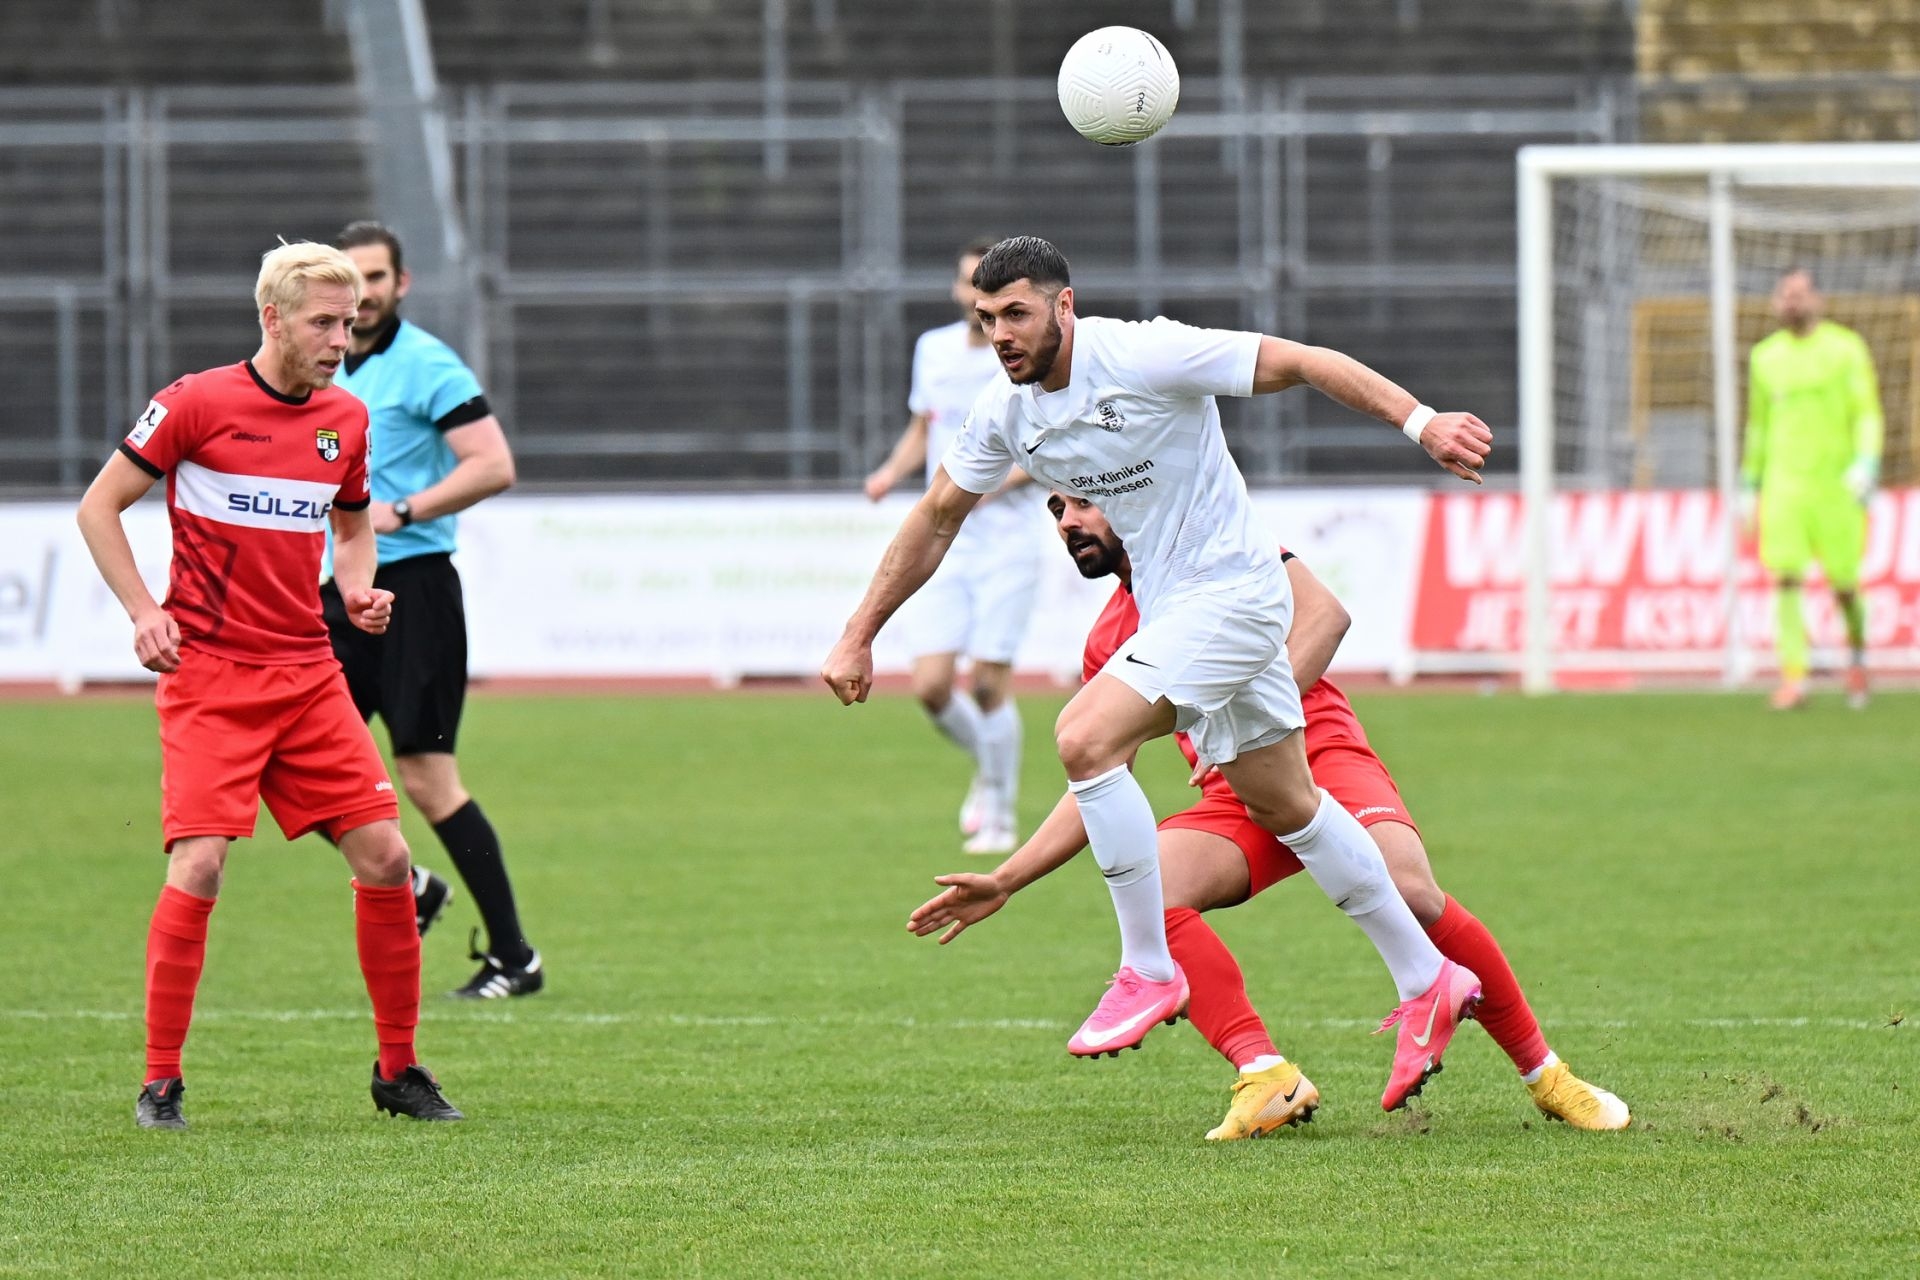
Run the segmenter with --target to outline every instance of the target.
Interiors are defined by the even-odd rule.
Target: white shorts
[[[1213,764],[1230,762],[1241,754],[1278,742],[1305,725],[1301,701],[1285,646],[1292,616],[1292,592],[1255,586],[1253,596],[1226,593],[1191,596],[1173,604],[1121,645],[1103,669],[1150,701],[1168,700],[1176,710],[1176,730],[1188,734],[1201,759]]]
[[[899,612],[902,634],[911,658],[945,654],[963,655],[982,662],[1011,664],[1026,632],[1042,575],[1039,555],[1023,553],[996,558],[977,557],[949,558]]]

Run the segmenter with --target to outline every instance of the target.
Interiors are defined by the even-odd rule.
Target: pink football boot
[[[1171,981],[1149,982],[1129,966],[1122,966],[1115,975],[1104,998],[1068,1043],[1069,1053],[1079,1057],[1117,1056],[1121,1049],[1136,1048],[1156,1023],[1173,1024],[1186,1013],[1190,990],[1184,974],[1176,963]]]
[[[1441,1059],[1460,1021],[1470,1019],[1482,997],[1481,982],[1472,971],[1445,959],[1434,982],[1426,992],[1403,1003],[1383,1021],[1375,1035],[1397,1024],[1399,1029],[1393,1068],[1380,1105],[1388,1112],[1407,1105],[1408,1100],[1419,1093],[1427,1080],[1442,1069]]]

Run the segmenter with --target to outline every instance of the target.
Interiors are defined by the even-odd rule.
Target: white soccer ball
[[[1085,138],[1102,145],[1125,146],[1147,140],[1166,124],[1178,103],[1179,74],[1167,49],[1148,32],[1125,26],[1111,26],[1092,31],[1076,41],[1063,59],[1056,84],[1061,108],[1072,127]]]

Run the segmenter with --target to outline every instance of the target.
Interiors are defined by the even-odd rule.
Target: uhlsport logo
[[[341,453],[339,432],[327,429],[316,429],[316,448],[322,459],[330,463],[339,459]]]
[[[1120,432],[1126,426],[1126,420],[1111,400],[1101,400],[1095,405],[1101,428],[1110,432]]]

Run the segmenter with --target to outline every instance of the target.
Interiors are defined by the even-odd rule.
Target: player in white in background
[[[931,575],[979,497],[998,488],[1016,462],[1043,485],[1099,502],[1131,556],[1142,627],[1064,709],[1055,727],[1059,757],[1119,918],[1123,958],[1108,992],[1068,1045],[1084,1057],[1136,1045],[1154,1024],[1184,1011],[1188,985],[1166,946],[1154,812],[1127,765],[1146,740],[1186,731],[1202,759],[1218,766],[1255,821],[1281,838],[1320,887],[1374,942],[1398,987],[1398,1046],[1383,1105],[1392,1110],[1424,1082],[1481,990],[1475,975],[1441,956],[1396,891],[1379,852],[1357,821],[1313,783],[1302,740],[1301,701],[1285,651],[1293,600],[1275,538],[1257,525],[1244,483],[1226,447],[1214,396],[1267,393],[1306,383],[1346,406],[1400,427],[1450,472],[1477,483],[1492,433],[1470,413],[1437,414],[1390,380],[1340,353],[1264,335],[1075,316],[1067,261],[1046,240],[1021,236],[992,247],[975,272],[976,312],[1008,377],[988,385],[920,503],[903,524],[821,675],[844,704],[864,700],[871,687],[871,643],[882,625]]]
[[[1010,691],[1012,662],[1028,625],[1041,570],[1038,517],[1040,494],[1016,468],[998,494],[985,500],[953,544],[945,560],[900,619],[912,659],[912,690],[936,726],[975,760],[975,775],[960,812],[968,853],[1005,854],[1017,847],[1016,809],[1022,725]],[[886,461],[865,481],[866,496],[877,502],[908,476],[924,472],[929,483],[981,390],[1000,375],[1000,363],[974,316],[973,272],[992,241],[963,248],[951,292],[963,319],[923,333],[915,345],[909,400],[910,421]],[[956,688],[956,665],[962,656],[971,659],[971,692]]]

